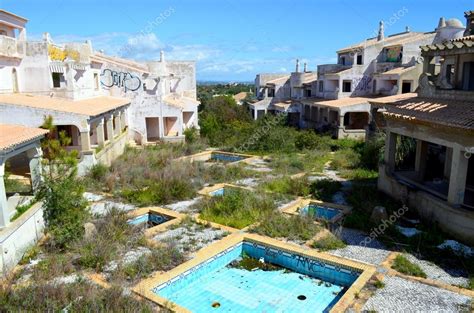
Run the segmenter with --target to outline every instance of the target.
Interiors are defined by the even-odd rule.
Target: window
[[[61,73],[52,73],[53,87],[55,88],[59,88],[61,87],[61,83],[64,83],[64,75]]]
[[[99,78],[98,73],[94,73],[94,86],[95,90],[99,90]]]
[[[305,92],[305,97],[311,97],[311,89],[306,89]]]
[[[324,83],[325,82],[321,81],[319,83],[319,92],[324,92]]]
[[[268,89],[268,97],[274,97],[275,95],[275,89],[271,88],[272,89]]]
[[[346,64],[346,58],[345,57],[341,57],[340,60],[341,60],[341,64],[344,65]]]
[[[357,65],[362,65],[363,63],[363,59],[362,55],[357,55]]]
[[[407,82],[405,80],[402,84],[402,94],[409,93],[411,92],[411,82]]]
[[[463,65],[463,88],[461,89],[468,91],[474,91],[474,62],[465,62]]]
[[[0,30],[0,35],[5,36],[7,36],[7,32],[4,30]]]
[[[351,81],[343,81],[343,92],[351,92]]]

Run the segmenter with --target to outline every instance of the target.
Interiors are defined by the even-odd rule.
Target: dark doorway
[[[411,82],[403,82],[402,85],[402,94],[409,93],[410,93],[412,89],[411,88]]]
[[[474,91],[474,62],[465,62],[463,65],[463,90],[472,91]]]

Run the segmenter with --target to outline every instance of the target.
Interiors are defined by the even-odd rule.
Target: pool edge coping
[[[323,252],[319,252],[313,249],[305,248],[283,242],[272,238],[259,235],[240,232],[236,232],[210,245],[199,250],[193,259],[187,261],[164,273],[160,272],[153,274],[151,277],[144,279],[132,288],[133,292],[157,304],[161,307],[169,308],[176,312],[182,313],[191,311],[154,293],[152,289],[176,277],[231,247],[245,241],[259,243],[289,252],[296,253],[314,259],[319,259],[326,262],[333,263],[358,270],[361,272],[358,277],[345,293],[331,309],[330,312],[337,312],[345,310],[353,301],[357,292],[359,292],[376,271],[375,266],[328,254]]]

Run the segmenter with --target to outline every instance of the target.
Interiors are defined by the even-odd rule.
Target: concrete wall
[[[385,166],[383,164],[379,170],[378,189],[401,201],[406,200],[409,208],[415,208],[422,219],[428,224],[433,223],[438,224],[441,229],[454,237],[458,240],[470,245],[474,245],[474,213],[461,208],[454,208],[445,201],[435,197],[421,190],[410,190],[406,185],[402,185],[393,178],[387,175]]]
[[[40,239],[42,238],[44,226],[43,214],[43,210],[40,203],[37,203],[15,221],[0,231],[0,275],[4,275],[20,261],[24,253]]]

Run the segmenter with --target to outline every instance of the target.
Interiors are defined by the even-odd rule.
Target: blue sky
[[[123,56],[141,60],[159,58],[159,50],[164,50],[167,59],[197,60],[197,80],[251,81],[258,72],[284,72],[293,70],[295,58],[308,62],[309,69],[316,69],[317,64],[334,63],[337,49],[373,36],[381,19],[387,21],[386,34],[401,32],[408,26],[415,31],[431,31],[436,27],[440,17],[461,19],[465,23],[463,12],[474,9],[473,0],[452,0],[448,1],[432,0],[371,0],[302,0],[298,1],[234,0],[142,0],[138,1],[108,0],[0,0],[0,8],[7,10],[29,19],[27,26],[29,39],[40,39],[43,32],[49,32],[55,42],[92,40],[95,49],[101,49],[110,54]]]

